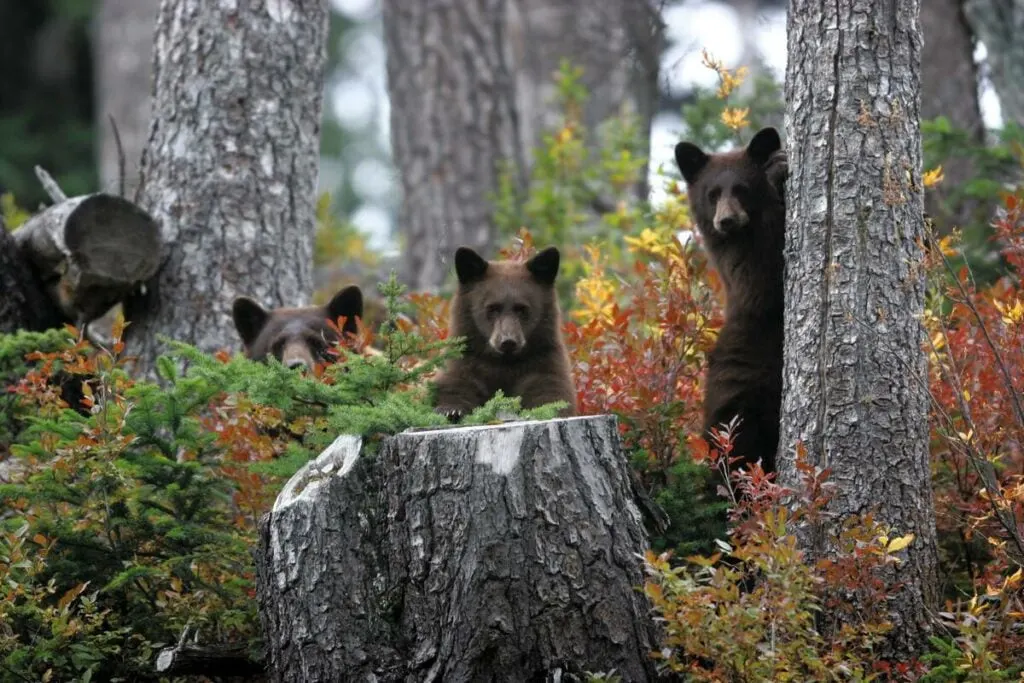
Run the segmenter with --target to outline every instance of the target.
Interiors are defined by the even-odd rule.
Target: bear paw
[[[464,416],[463,410],[456,408],[439,406],[434,410],[438,413],[446,417],[450,423],[458,423]]]

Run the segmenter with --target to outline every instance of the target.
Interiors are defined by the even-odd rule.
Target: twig
[[[112,115],[107,115],[110,122],[116,146],[118,163],[118,196],[125,197],[125,182],[126,176],[125,171],[126,165],[125,156],[120,135],[115,120]]]
[[[34,169],[36,175],[48,195],[55,204],[61,203],[67,199],[66,195],[49,173],[40,166],[36,165]]]

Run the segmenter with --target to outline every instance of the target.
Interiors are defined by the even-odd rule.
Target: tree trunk
[[[638,587],[643,579],[638,556],[648,543],[631,495],[627,463],[620,449],[616,419],[605,416],[404,433],[385,441],[371,458],[362,453],[359,438],[343,436],[291,480],[262,522],[257,564],[258,597],[273,679],[279,681],[512,681],[536,680],[559,668],[565,674],[614,669],[627,681],[645,681],[654,677],[649,653],[657,644],[655,627]]]
[[[96,107],[97,145],[101,186],[105,192],[119,193],[119,183],[123,182],[126,196],[132,197],[137,186],[141,156],[147,139],[151,99],[152,52],[159,0],[101,0],[94,24],[94,65],[96,76]],[[118,150],[108,116],[115,120],[124,154],[125,178],[120,178]]]
[[[311,294],[316,184],[328,13],[325,0],[261,1],[240,4],[203,2],[199,0],[163,0],[155,36],[153,123],[143,158],[142,206],[161,223],[166,246],[161,270],[149,287],[147,299],[126,304],[126,314],[132,321],[142,371],[150,369],[162,348],[157,334],[190,343],[207,352],[240,346],[231,323],[230,306],[236,295],[248,295],[273,306],[304,304]]]
[[[498,188],[500,163],[510,163],[519,186],[525,186],[531,151],[551,119],[550,96],[556,68],[564,56],[583,68],[592,96],[583,118],[589,123],[602,120],[630,101],[647,131],[656,100],[656,78],[661,34],[652,0],[643,0],[643,11],[638,11],[636,1],[608,0],[597,3],[581,0],[438,0],[430,3],[382,0],[391,113],[391,130],[394,158],[401,177],[403,200],[399,221],[404,237],[402,278],[416,289],[436,289],[444,282],[453,252],[461,244],[488,253],[494,245],[491,196]]]
[[[992,83],[999,97],[1004,120],[1024,127],[1024,89],[1020,88],[1024,80],[1024,42],[1020,38],[1024,33],[1024,0],[964,0],[964,9],[976,35],[985,44]]]
[[[928,612],[936,603],[937,557],[928,447],[928,379],[922,323],[925,285],[918,242],[923,236],[919,103],[921,43],[918,0],[792,0],[788,17],[788,58],[786,90],[790,170],[787,210],[785,349],[780,470],[782,483],[795,486],[794,445],[802,440],[812,463],[832,469],[834,523],[872,508],[896,533],[916,536],[893,579],[904,584],[892,607],[891,655],[904,660],[923,647],[930,624]],[[812,557],[826,553],[836,527],[812,529],[803,539]]]
[[[985,130],[978,97],[978,76],[974,58],[974,42],[972,30],[963,11],[962,0],[931,0],[921,5],[921,27],[923,38],[921,73],[922,92],[921,105],[923,119],[945,116],[955,128],[963,130],[973,144],[982,145],[985,141]],[[935,219],[940,232],[947,233],[954,227],[969,223],[977,202],[964,198],[950,205],[949,192],[962,188],[974,174],[969,157],[963,156],[949,159],[943,165],[945,179],[944,183],[929,191],[926,201],[927,212]]]

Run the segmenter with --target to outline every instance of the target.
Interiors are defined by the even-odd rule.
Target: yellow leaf
[[[915,538],[914,534],[908,534],[908,535],[893,539],[887,544],[887,552],[891,553],[900,551],[908,547]]]
[[[940,165],[935,168],[924,173],[922,181],[925,187],[928,188],[932,187],[940,183],[944,180],[943,169],[941,165]]]
[[[747,118],[749,114],[749,108],[737,109],[739,108],[726,108],[721,115],[721,119],[724,124],[731,129],[738,130],[749,125]]]
[[[952,235],[948,235],[939,239],[939,246],[941,253],[947,257],[953,257],[957,255],[957,252],[954,246],[955,239]]]

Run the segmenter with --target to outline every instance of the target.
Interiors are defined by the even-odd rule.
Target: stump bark
[[[604,416],[402,433],[381,443],[375,454],[364,453],[359,438],[343,435],[290,481],[263,522],[257,560],[258,593],[272,681],[531,681],[614,669],[624,680],[643,681],[655,678],[650,653],[657,645],[657,631],[644,596],[635,589],[643,582],[640,556],[648,542],[636,507],[614,417]]]

